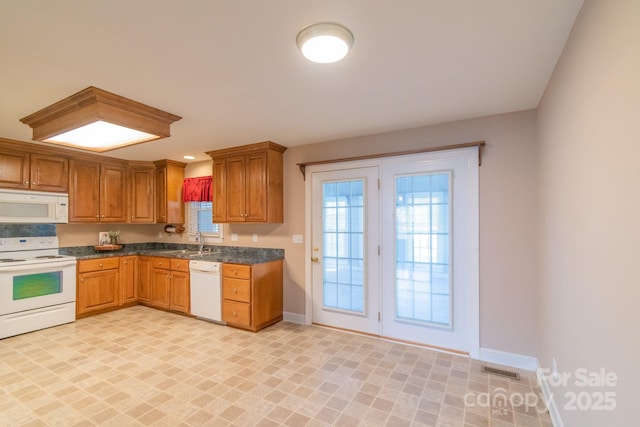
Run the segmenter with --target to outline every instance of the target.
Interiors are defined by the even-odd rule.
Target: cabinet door
[[[69,163],[68,159],[62,157],[37,154],[31,154],[30,165],[31,189],[42,191],[67,192],[69,187]]]
[[[78,274],[77,293],[77,315],[80,315],[107,308],[116,307],[119,305],[119,273],[118,269],[104,270]]]
[[[184,224],[184,204],[182,200],[182,190],[184,178],[184,170],[185,164],[166,160],[156,162],[156,222],[161,223]]]
[[[121,223],[126,222],[126,167],[122,165],[112,165],[102,164],[100,170],[100,222],[112,222]]]
[[[170,309],[188,314],[190,311],[190,277],[189,273],[171,270],[171,282]]]
[[[153,266],[151,257],[140,256],[138,259],[138,297],[139,301],[144,302],[150,302],[151,296],[151,285],[153,278]]]
[[[30,180],[30,161],[29,154],[13,151],[0,151],[0,187],[20,189],[28,189]]]
[[[130,209],[129,222],[134,223],[151,223],[155,222],[155,196],[154,191],[155,171],[155,167],[131,167],[129,174],[129,205]]]
[[[227,207],[226,188],[226,160],[223,158],[213,159],[213,173],[212,177],[213,181],[213,223],[220,223],[227,222],[227,218],[226,211]]]
[[[167,174],[167,167],[158,167],[156,170],[156,222],[161,223],[167,223],[167,192],[166,194],[167,180],[166,178]]]
[[[239,156],[237,157],[230,157],[226,159],[226,180],[227,222],[245,222],[245,178],[245,156]]]
[[[251,318],[250,304],[228,300],[224,299],[222,306],[222,320],[230,324],[231,325],[247,329],[252,329]]]
[[[161,308],[170,309],[170,270],[154,268],[151,285],[151,304],[157,307]]]
[[[121,276],[120,283],[121,287],[120,300],[120,305],[131,303],[135,303],[138,299],[138,278],[137,263],[138,257],[136,256],[121,257],[120,270]]]
[[[267,222],[267,154],[264,152],[246,156],[246,175],[245,212],[245,221],[252,222]]]
[[[71,159],[70,164],[69,213],[69,222],[99,222],[99,210],[100,174],[100,163]]]

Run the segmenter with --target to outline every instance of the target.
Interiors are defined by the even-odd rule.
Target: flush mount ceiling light
[[[299,49],[306,58],[314,62],[321,63],[331,63],[336,62],[345,57],[353,45],[354,41],[353,34],[345,27],[339,24],[330,22],[323,22],[310,25],[302,29],[298,34],[296,40]]]
[[[180,117],[95,87],[92,86],[19,120],[33,128],[33,140],[78,148],[98,152],[102,152],[170,136],[170,124],[182,118]]]

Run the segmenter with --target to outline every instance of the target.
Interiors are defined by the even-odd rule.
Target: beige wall
[[[616,411],[571,411],[562,409],[567,402],[563,388],[553,389],[565,426],[637,426],[640,415],[636,398],[639,381],[640,336],[638,332],[638,302],[640,298],[640,281],[638,277],[640,230],[640,166],[640,2],[634,0],[598,1],[586,0],[539,107],[541,250],[541,285],[539,359],[543,367],[550,367],[552,358],[556,358],[559,372],[571,374],[568,393],[595,392],[603,389],[576,387],[575,370],[581,368],[597,372],[601,367],[618,375],[618,386],[604,389],[616,393]]]
[[[281,230],[289,236],[282,241],[290,241],[290,233],[304,234],[304,183],[295,163],[439,146],[483,140],[487,142],[480,171],[480,333],[481,347],[528,355],[535,355],[536,274],[537,234],[535,203],[537,193],[535,126],[535,111],[526,111],[396,132],[291,148],[286,153],[286,226]],[[287,263],[291,281],[286,284],[285,310],[304,314],[304,259],[301,247],[291,256],[294,246],[287,242],[286,256],[296,257]]]

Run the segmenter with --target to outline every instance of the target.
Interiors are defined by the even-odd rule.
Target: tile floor
[[[79,320],[75,323],[0,340],[0,424],[4,426],[296,426],[529,426],[551,427],[551,422],[541,403],[533,408],[534,397],[540,393],[533,373],[523,371],[520,382],[480,373],[480,363],[466,358],[332,330],[283,322],[254,334],[140,306]],[[527,397],[530,405],[521,404]]]

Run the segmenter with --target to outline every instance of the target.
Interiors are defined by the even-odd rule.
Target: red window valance
[[[183,202],[193,202],[212,201],[212,176],[200,176],[202,177],[185,178],[183,182]]]

